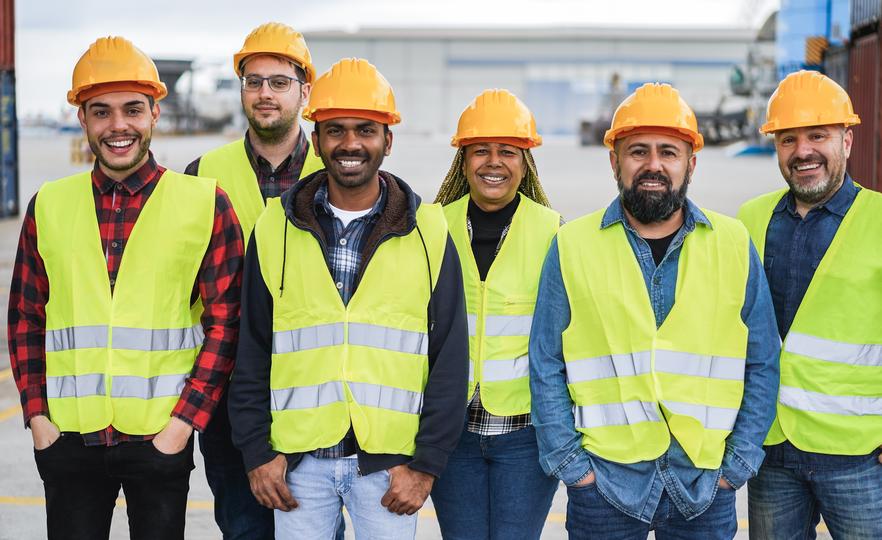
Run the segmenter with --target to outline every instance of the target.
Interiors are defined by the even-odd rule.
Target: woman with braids
[[[485,90],[463,111],[451,146],[458,147],[452,165],[434,202],[443,204],[450,231],[462,265],[469,325],[470,353],[469,402],[462,437],[441,478],[436,481],[432,496],[443,536],[446,540],[506,538],[539,539],[558,481],[545,475],[540,467],[536,437],[530,416],[528,341],[542,264],[549,246],[560,225],[560,215],[551,209],[539,179],[530,149],[541,144],[531,112],[517,97],[505,90]]]

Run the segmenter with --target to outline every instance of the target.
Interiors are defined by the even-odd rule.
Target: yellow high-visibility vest
[[[198,175],[217,179],[219,187],[227,194],[230,199],[242,229],[244,242],[247,247],[255,222],[264,209],[265,205],[258,183],[257,178],[246,152],[243,138],[207,152],[199,160]],[[301,179],[325,167],[320,159],[310,148],[308,152],[299,177]]]
[[[470,371],[468,397],[473,395],[476,385],[480,384],[481,402],[486,411],[499,416],[513,416],[530,412],[528,343],[542,266],[549,246],[560,226],[560,215],[518,193],[520,200],[504,242],[487,275],[486,281],[481,281],[466,224],[469,194],[444,207],[451,236],[458,251],[463,274],[469,329]]]
[[[781,380],[776,418],[764,444],[772,445],[788,440],[801,450],[832,455],[865,455],[882,445],[882,326],[882,246],[879,241],[882,236],[882,194],[865,188],[860,191],[841,223],[828,249],[817,267],[782,346],[780,361]],[[761,257],[764,253],[766,234],[775,207],[788,191],[784,189],[755,198],[741,207],[738,217],[746,224]]]
[[[125,248],[112,295],[96,215],[91,177],[89,171],[42,185],[35,206],[39,251],[46,268],[52,297],[46,306],[46,381],[50,419],[63,431],[89,433],[112,426],[121,432],[134,435],[156,434],[166,426],[205,337],[199,319],[201,303],[190,304],[199,268],[211,237],[214,220],[216,181],[165,171],[142,210]]]
[[[558,238],[561,272],[571,311],[571,321],[562,336],[568,387],[573,402],[577,431],[582,433],[582,447],[602,458],[623,464],[655,459],[667,450],[673,434],[697,469],[717,469],[721,464],[726,440],[735,423],[743,393],[748,331],[741,317],[749,271],[749,238],[744,226],[731,218],[704,210],[713,228],[700,225],[686,236],[679,258],[675,303],[662,325],[658,329],[645,282],[621,222],[601,230],[602,210],[562,226]]]
[[[363,271],[361,280],[349,303],[345,306],[326,264],[322,249],[312,234],[288,222],[279,198],[268,199],[266,210],[257,221],[255,235],[262,276],[273,299],[273,344],[270,377],[272,427],[270,441],[276,452],[304,452],[331,446],[340,441],[352,425],[360,448],[369,453],[413,455],[428,372],[428,305],[431,293],[430,284],[437,283],[448,234],[441,206],[424,204],[417,211],[417,228],[405,236],[391,237],[381,243]]]

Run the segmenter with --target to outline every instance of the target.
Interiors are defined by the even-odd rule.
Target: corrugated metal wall
[[[14,216],[18,214],[18,148],[15,91],[15,33],[14,0],[0,0],[0,217]]]
[[[853,30],[875,24],[879,21],[882,16],[882,0],[851,0],[851,25]]]
[[[854,127],[855,138],[849,161],[848,169],[853,178],[868,187],[878,190],[882,185],[879,176],[882,171],[880,167],[880,95],[880,62],[882,58],[878,29],[875,33],[858,38],[852,44],[851,56],[849,66],[849,78],[848,91],[853,103],[855,111],[861,118],[861,124]]]

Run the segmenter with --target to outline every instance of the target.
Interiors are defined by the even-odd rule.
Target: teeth
[[[350,168],[355,167],[361,164],[363,162],[359,160],[355,161],[351,160],[338,160],[338,162],[342,167],[346,168]]]
[[[111,141],[107,141],[107,145],[117,148],[122,148],[126,147],[130,145],[134,142],[134,139],[127,139],[129,140]]]
[[[505,177],[501,176],[495,176],[481,175],[481,178],[488,181],[493,182],[499,182],[503,181]]]
[[[820,163],[811,163],[813,164],[808,164],[799,165],[795,168],[800,171],[812,170],[820,167]]]

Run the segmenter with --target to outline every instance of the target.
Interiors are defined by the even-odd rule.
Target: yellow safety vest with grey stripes
[[[778,399],[776,418],[764,444],[776,444],[788,440],[801,450],[832,455],[864,455],[879,447],[882,442],[882,293],[882,194],[865,188],[860,191],[841,223],[829,247],[817,267],[782,346],[780,361],[781,382]],[[761,256],[764,252],[767,229],[775,207],[788,190],[784,189],[751,200],[740,208],[739,217],[746,225]]]
[[[503,243],[488,273],[485,281],[481,281],[471,246],[471,241],[466,224],[469,194],[444,207],[451,235],[458,251],[463,274],[469,329],[470,371],[468,397],[472,397],[479,383],[482,406],[493,415],[512,416],[530,412],[528,343],[542,266],[549,246],[560,226],[560,215],[518,193],[520,200]]]
[[[255,222],[264,209],[265,205],[254,170],[245,150],[244,139],[239,139],[208,152],[199,159],[198,175],[217,179],[219,187],[227,194],[230,199],[242,229],[244,241],[247,247]],[[325,167],[310,147],[300,174],[301,179]]]
[[[575,427],[582,435],[582,446],[594,454],[613,462],[632,463],[654,459],[666,452],[673,434],[697,469],[717,469],[721,464],[726,440],[735,423],[743,393],[748,331],[741,317],[749,271],[749,236],[743,225],[733,219],[704,210],[713,228],[700,225],[686,236],[679,258],[675,303],[662,325],[657,328],[645,281],[621,222],[601,229],[603,210],[564,225],[558,235],[561,272],[571,311],[571,320],[562,337],[567,383],[574,405]]]
[[[199,321],[201,303],[191,304],[191,295],[203,257],[209,243],[214,221],[216,181],[165,171],[143,208],[125,248],[113,291],[110,286],[105,255],[96,218],[91,173],[87,172],[44,184],[37,195],[35,210],[39,252],[45,265],[52,297],[46,306],[46,384],[50,419],[63,431],[90,433],[112,426],[121,432],[134,435],[156,434],[166,426],[205,337]]]
[[[413,455],[428,372],[428,305],[432,288],[438,279],[448,234],[441,206],[421,204],[416,215],[417,227],[407,235],[388,238],[380,244],[366,266],[357,290],[345,306],[326,264],[322,248],[312,234],[288,222],[279,198],[268,199],[267,208],[256,223],[255,236],[262,276],[273,299],[273,337],[270,382],[272,420],[270,441],[276,452],[304,452],[335,445],[344,437],[351,425],[361,449],[369,453]]]

